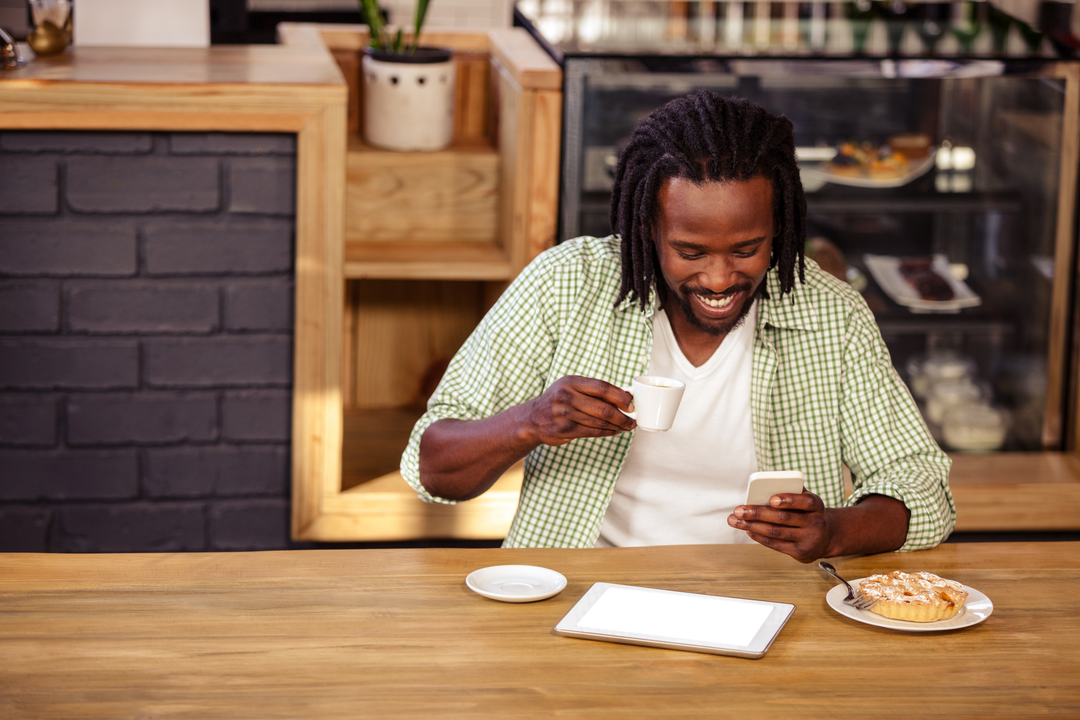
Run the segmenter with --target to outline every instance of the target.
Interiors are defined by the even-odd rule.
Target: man
[[[655,111],[637,127],[619,160],[610,210],[616,237],[574,239],[548,251],[526,268],[459,351],[414,431],[402,460],[402,473],[423,499],[434,502],[464,501],[485,492],[508,467],[525,457],[525,477],[518,509],[504,547],[758,542],[807,563],[820,557],[933,547],[951,532],[956,515],[947,481],[950,461],[930,437],[884,346],[871,313],[857,293],[804,259],[805,199],[799,178],[791,124],[744,100],[699,91]],[[688,383],[679,412],[668,433],[636,432],[628,386],[634,376],[669,375]],[[757,470],[803,470],[808,492],[773,496],[768,506],[741,506],[748,475]],[[854,493],[844,498],[844,464],[853,475]]]

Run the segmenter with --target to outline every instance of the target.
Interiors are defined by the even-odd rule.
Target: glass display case
[[[1080,70],[1075,62],[1061,59],[1039,33],[984,4],[716,3],[523,0],[515,16],[564,68],[564,97],[560,237],[609,234],[608,203],[618,151],[639,119],[667,101],[699,87],[750,99],[793,121],[808,209],[808,254],[862,293],[876,317],[895,364],[915,396],[933,434],[952,453],[1075,449],[1074,287],[1076,190]]]

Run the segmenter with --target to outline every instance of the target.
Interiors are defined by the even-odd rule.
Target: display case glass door
[[[700,87],[747,98],[792,120],[808,208],[808,255],[862,293],[876,317],[895,364],[915,396],[932,432],[949,451],[1041,451],[1072,447],[1065,421],[1076,409],[1067,407],[1074,247],[1077,136],[1077,65],[1041,60],[848,59],[844,60],[671,57],[626,58],[566,57],[564,171],[561,199],[562,237],[609,234],[608,207],[617,153],[638,121],[665,102]]]

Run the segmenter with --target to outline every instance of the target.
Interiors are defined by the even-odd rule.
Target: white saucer
[[[466,579],[467,586],[475,592],[485,597],[504,602],[520,603],[537,601],[549,598],[561,592],[567,586],[567,580],[563,575],[555,571],[541,567],[525,565],[503,565],[483,568],[470,573]]]
[[[844,603],[847,591],[843,585],[839,584],[830,589],[826,596],[826,601],[831,608],[840,614],[860,622],[884,628],[908,632],[932,632],[954,630],[968,627],[980,623],[990,616],[993,610],[993,604],[986,595],[968,586],[963,586],[968,593],[968,597],[961,611],[954,617],[944,620],[926,623],[897,620],[878,615],[870,610],[860,610]],[[858,589],[865,577],[851,582],[853,587]]]

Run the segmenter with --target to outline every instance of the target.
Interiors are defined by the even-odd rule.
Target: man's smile
[[[712,295],[708,296],[698,293],[692,293],[693,297],[698,301],[707,315],[714,317],[726,317],[735,307],[735,301],[742,295],[741,291],[733,294],[723,295]]]

